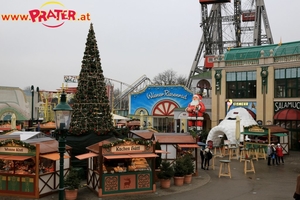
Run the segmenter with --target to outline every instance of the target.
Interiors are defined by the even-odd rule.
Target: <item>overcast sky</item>
[[[48,0],[33,0],[29,1],[19,0],[0,0],[0,14],[28,14],[30,10],[37,9],[47,10],[51,8],[72,10],[76,11],[77,15],[89,13],[91,21],[67,21],[58,28],[48,28],[40,23],[33,23],[29,21],[5,21],[0,17],[0,86],[14,86],[23,89],[31,85],[37,86],[42,90],[55,90],[61,87],[64,75],[79,75],[87,36],[90,23],[94,25],[104,76],[113,79],[129,84],[133,83],[144,74],[151,79],[159,73],[172,68],[179,75],[188,76],[203,32],[199,26],[201,19],[201,8],[198,0],[85,0],[66,0],[56,1],[62,4],[49,4],[42,6]],[[299,9],[300,5],[300,0],[264,0],[273,36],[274,43],[278,43],[282,37],[282,42],[298,41],[300,28],[297,22],[300,17]],[[62,22],[43,22],[48,25],[55,25]]]

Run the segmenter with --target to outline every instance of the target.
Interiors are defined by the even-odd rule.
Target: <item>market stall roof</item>
[[[91,145],[85,148],[91,151],[99,154],[99,143],[98,143]]]
[[[101,142],[98,142],[94,144],[87,147],[86,148],[86,149],[95,153],[98,153],[99,155],[99,143]],[[115,141],[121,140],[115,137],[111,137],[111,138],[101,141],[102,144],[108,144],[112,142],[117,142]]]
[[[44,129],[48,129],[52,130],[56,129],[56,125],[55,122],[48,122],[44,123],[41,123],[39,126],[38,124],[34,125],[34,127],[38,127],[38,125],[41,130]]]
[[[50,160],[55,160],[53,161],[58,160],[60,159],[60,154],[58,153],[49,153],[51,154],[46,154],[40,155],[40,157],[49,159]],[[70,156],[68,156],[64,155],[64,158],[70,158]]]
[[[248,135],[262,136],[268,135],[268,133],[264,133],[254,132],[241,132],[241,134]]]
[[[288,133],[289,131],[288,130],[281,127],[282,126],[274,125],[264,125],[261,127],[268,128],[269,128],[271,132],[271,134],[276,133]]]
[[[154,135],[154,132],[150,130],[133,130],[129,132],[131,132],[131,133],[143,139],[150,140],[152,140]]]
[[[58,141],[57,141],[52,138],[48,137],[43,137],[45,138],[37,138],[24,141],[25,142],[33,145],[38,144],[40,144],[40,153],[43,154],[55,152],[58,152]],[[66,150],[70,150],[71,148],[70,146],[66,145]]]
[[[141,122],[139,121],[129,121],[127,124],[127,126],[140,126],[141,124]]]
[[[13,139],[20,140],[20,136],[18,135],[0,135],[0,141],[9,139]]]
[[[196,144],[196,142],[194,138],[191,135],[183,133],[154,133],[155,142],[156,141],[157,141],[161,144]]]
[[[149,158],[158,157],[158,155],[153,153],[150,153],[146,154],[126,154],[110,155],[105,155],[104,158],[109,159],[117,159],[132,158]]]
[[[263,136],[268,135],[268,131],[266,130],[270,130],[271,135],[277,136],[279,137],[283,136],[287,136],[288,130],[281,127],[277,125],[264,125],[259,127],[263,128],[264,132],[258,132],[252,131],[254,132],[249,131],[241,132],[241,134],[248,135]]]
[[[81,160],[93,157],[97,157],[98,155],[98,154],[90,152],[89,153],[83,154],[76,156],[75,157],[80,160]]]
[[[46,137],[44,136],[46,135],[42,132],[25,131],[24,131],[17,131],[10,134],[11,135],[18,135],[20,136],[20,140],[23,141],[34,138]]]
[[[278,137],[289,136],[285,133],[273,133],[275,134],[271,134],[277,136]]]
[[[52,153],[48,154],[40,155],[40,157],[49,159],[50,160],[54,160],[55,161],[60,159],[60,154],[58,153]],[[65,160],[66,158],[70,158],[70,156],[64,155]]]
[[[197,144],[178,144],[178,147],[183,148],[199,148],[199,145]]]
[[[158,153],[166,154],[170,154],[170,152],[163,150],[155,150],[155,153],[159,154]]]

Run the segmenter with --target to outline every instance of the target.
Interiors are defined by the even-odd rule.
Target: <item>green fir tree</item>
[[[88,35],[80,73],[79,77],[77,90],[74,97],[73,112],[70,126],[69,133],[76,135],[95,133],[99,135],[104,135],[109,133],[113,131],[113,122],[107,94],[106,86],[102,68],[101,66],[100,57],[94,30],[91,23]]]

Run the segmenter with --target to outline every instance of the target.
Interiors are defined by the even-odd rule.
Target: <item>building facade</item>
[[[289,147],[293,150],[300,150],[300,57],[300,41],[270,45],[241,48],[234,48],[229,50],[223,55],[216,57],[214,63],[214,67],[212,70],[212,120],[212,127],[218,125],[219,121],[225,117],[231,106],[240,106],[247,107],[253,111],[253,117],[263,125],[274,124],[279,125],[283,128],[289,130]]]

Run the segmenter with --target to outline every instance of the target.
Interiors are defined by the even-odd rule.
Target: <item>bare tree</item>
[[[158,74],[158,75],[154,77],[152,82],[156,85],[177,85],[175,84],[185,85],[187,78],[182,75],[178,76],[176,72],[174,70],[170,69],[163,72]]]
[[[177,84],[182,85],[186,85],[187,81],[187,77],[183,75],[179,75],[177,78],[177,82],[176,80]]]

